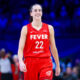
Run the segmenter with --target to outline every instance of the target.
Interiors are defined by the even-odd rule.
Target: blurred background
[[[64,80],[75,80],[80,80],[80,61],[80,1],[78,0],[0,0],[0,57],[3,58],[4,56],[9,59],[11,65],[11,69],[14,69],[9,71],[15,75],[16,68],[17,70],[17,74],[18,74],[18,64],[18,60],[13,58],[15,55],[17,59],[17,57],[18,47],[20,35],[20,33],[22,26],[27,25],[29,22],[29,10],[30,6],[36,3],[38,3],[42,5],[43,9],[43,15],[42,19],[45,23],[53,25],[55,32],[55,38],[56,44],[58,51],[60,59],[61,72],[61,76],[58,78],[53,79],[56,80],[63,80],[63,79],[60,78],[64,78]],[[17,77],[16,79],[13,80],[19,80],[23,79],[22,73],[20,73]],[[54,70],[56,65],[55,64],[53,58],[52,58],[54,66],[53,67],[53,72]],[[14,66],[12,67],[13,64],[17,65],[17,68]],[[74,78],[72,74],[73,73],[75,74]],[[6,55],[2,55],[2,53],[4,54]],[[21,78],[18,79],[18,77],[19,77]]]

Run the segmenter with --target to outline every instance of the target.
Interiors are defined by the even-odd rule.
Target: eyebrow
[[[33,9],[36,10],[43,10],[41,9]]]

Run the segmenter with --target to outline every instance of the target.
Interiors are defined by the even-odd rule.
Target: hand
[[[55,76],[59,76],[60,74],[60,67],[56,67]]]
[[[20,61],[19,63],[20,67],[20,71],[25,72],[27,72],[26,66],[23,61]]]

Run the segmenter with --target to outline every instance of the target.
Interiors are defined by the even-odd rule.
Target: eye
[[[42,9],[39,9],[39,12],[42,12]]]
[[[37,9],[35,9],[34,12],[37,12]]]

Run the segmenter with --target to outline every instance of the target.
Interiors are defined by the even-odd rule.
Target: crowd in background
[[[47,22],[49,24],[53,25],[55,30],[56,36],[64,36],[64,35],[68,36],[66,35],[71,36],[69,35],[74,36],[80,36],[80,26],[79,28],[80,24],[80,1],[78,0],[41,0],[43,1],[39,0],[36,0],[32,1],[33,2],[32,4],[31,1],[31,0],[16,0],[18,1],[14,0],[0,0],[0,7],[1,5],[0,12],[0,33],[5,35],[5,37],[5,39],[7,35],[7,38],[10,34],[15,37],[12,38],[14,39],[18,39],[18,37],[20,33],[20,31],[23,25],[25,25],[29,23],[29,9],[31,5],[36,2],[36,3],[40,3],[42,5],[43,9],[43,22]],[[4,37],[0,35],[1,38],[4,38]],[[16,37],[14,34],[15,31]]]
[[[18,56],[17,55],[13,55],[13,57],[11,52],[8,52],[6,53],[5,49],[1,49],[0,52],[0,80],[23,80],[23,74],[21,73],[19,69]]]
[[[10,52],[6,52],[5,49],[1,49],[0,52],[0,80],[5,80],[6,77],[6,80],[23,80],[24,79],[23,75],[22,71],[21,73],[19,67],[18,56],[16,55],[12,55],[12,53]],[[80,59],[76,59],[74,63],[74,66],[71,61],[73,59],[66,59],[66,61],[60,60],[60,65],[61,71],[60,76],[56,77],[55,74],[55,70],[56,66],[54,61],[53,60],[52,58],[53,64],[53,80],[80,80]]]

